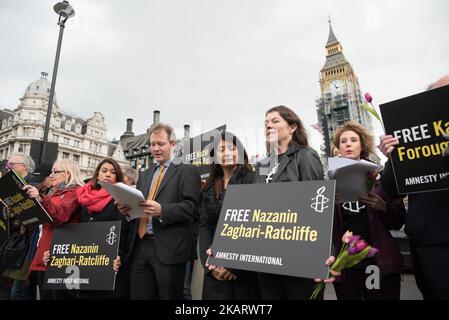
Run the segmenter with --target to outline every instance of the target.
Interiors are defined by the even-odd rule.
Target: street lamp
[[[59,35],[56,54],[53,71],[51,86],[48,104],[44,134],[40,162],[41,163],[45,162],[45,158],[48,140],[48,136],[51,116],[53,99],[54,95],[59,59],[62,39],[66,21],[75,15],[75,12],[72,6],[67,1],[63,1],[54,5],[53,9],[59,15],[58,24],[60,27]]]

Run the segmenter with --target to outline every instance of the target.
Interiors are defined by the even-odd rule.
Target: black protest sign
[[[229,185],[227,189],[219,220],[212,245],[213,257],[208,259],[210,264],[231,268],[278,274],[311,278],[319,277],[328,278],[328,268],[325,264],[326,259],[330,256],[334,205],[335,181],[308,181],[265,184],[239,185]]]
[[[18,219],[25,227],[32,227],[40,224],[44,224],[52,221],[52,219],[41,205],[38,200],[29,197],[23,188],[26,184],[21,177],[12,170],[0,178],[0,198],[7,208],[6,212],[9,219],[12,220]]]
[[[98,222],[88,223],[66,224],[58,228],[54,229],[52,244],[50,250],[50,257],[45,275],[44,286],[45,289],[59,290],[114,290],[115,282],[115,273],[113,269],[113,260],[115,260],[118,254],[121,224],[118,220],[111,222]]]
[[[220,134],[226,130],[226,124],[217,128],[207,132],[184,141],[181,146],[182,154],[182,159],[183,163],[189,163],[197,166],[199,171],[200,175],[204,175],[209,173],[210,165],[212,163],[211,154],[216,140],[220,135]]]
[[[449,133],[449,85],[385,104],[380,106],[386,134],[395,135],[399,140],[399,144],[391,155],[391,159],[398,190],[401,194],[449,189],[449,168],[448,161],[443,157],[445,150],[449,145],[449,141],[442,136]]]

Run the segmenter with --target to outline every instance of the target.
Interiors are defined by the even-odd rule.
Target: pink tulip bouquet
[[[348,231],[343,235],[342,240],[343,244],[339,253],[335,261],[331,266],[330,269],[337,272],[341,272],[343,269],[352,267],[361,261],[366,258],[372,257],[378,253],[378,249],[372,247],[365,242],[360,236],[356,235],[349,231]],[[325,287],[325,283],[321,281],[315,285],[314,290],[310,298],[312,300],[316,299],[319,294]]]

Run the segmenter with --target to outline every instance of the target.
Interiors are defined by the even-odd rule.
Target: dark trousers
[[[11,279],[5,277],[1,275],[0,276],[0,300],[10,300],[10,294],[11,290],[10,283]]]
[[[43,271],[33,271],[32,274],[34,273],[36,278],[37,285],[36,290],[39,290],[39,296],[40,300],[53,300],[53,295],[51,290],[49,290],[43,289],[44,279],[45,281],[45,272]],[[36,295],[37,297],[37,292]]]
[[[412,262],[414,270],[416,283],[425,300],[449,300],[449,246],[442,245],[440,246],[416,246],[411,241],[410,245]]]
[[[130,272],[130,298],[133,300],[153,300],[157,299],[166,300],[179,300],[183,299],[184,278],[186,269],[186,263],[170,265],[162,263],[158,258],[153,237],[146,236],[142,239],[136,239],[136,242],[133,255],[131,259]]]
[[[368,289],[366,285],[366,280],[371,274],[365,272],[365,269],[344,269],[338,282],[334,282],[334,287],[338,300],[400,300],[400,296],[401,274],[396,274],[380,275],[379,284],[379,288]]]
[[[237,280],[223,281],[218,280],[210,273],[205,273],[204,275],[202,297],[203,300],[260,300],[260,293],[258,281],[258,276],[256,272],[237,270]]]
[[[13,284],[11,290],[11,300],[35,300],[35,293],[36,289],[34,284],[30,281],[20,280],[15,279],[14,281],[13,279]]]
[[[314,280],[305,278],[262,273],[258,273],[258,277],[261,296],[263,300],[309,300],[313,292],[315,284]],[[318,296],[316,300],[322,300],[324,292],[321,292]]]
[[[186,265],[186,270],[184,282],[183,296],[184,300],[192,300],[191,284],[192,276],[193,271],[194,261],[188,261]]]

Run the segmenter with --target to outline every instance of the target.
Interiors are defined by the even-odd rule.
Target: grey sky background
[[[315,101],[320,95],[319,72],[325,61],[324,47],[328,36],[328,15],[331,15],[333,29],[359,79],[363,92],[370,91],[376,105],[424,91],[429,84],[449,71],[448,11],[449,2],[445,0],[420,1],[416,0],[375,1],[229,0],[225,1],[205,0],[176,1],[172,0],[137,0],[133,1],[103,0],[71,0],[77,15],[66,23],[56,88],[58,104],[63,109],[88,118],[97,110],[106,117],[109,138],[118,138],[125,130],[126,118],[134,118],[134,133],[143,133],[152,121],[152,111],[156,108],[161,111],[161,120],[174,126],[181,135],[183,124],[190,124],[195,135],[226,123],[231,131],[246,133],[249,138],[243,140],[251,155],[263,151],[262,131],[265,111],[275,105],[284,104],[294,109],[303,120],[312,136],[314,146],[319,145],[319,136],[309,125],[316,123]],[[29,83],[39,78],[42,70],[52,74],[58,34],[57,17],[52,8],[58,0],[0,0],[0,108],[15,108]]]

